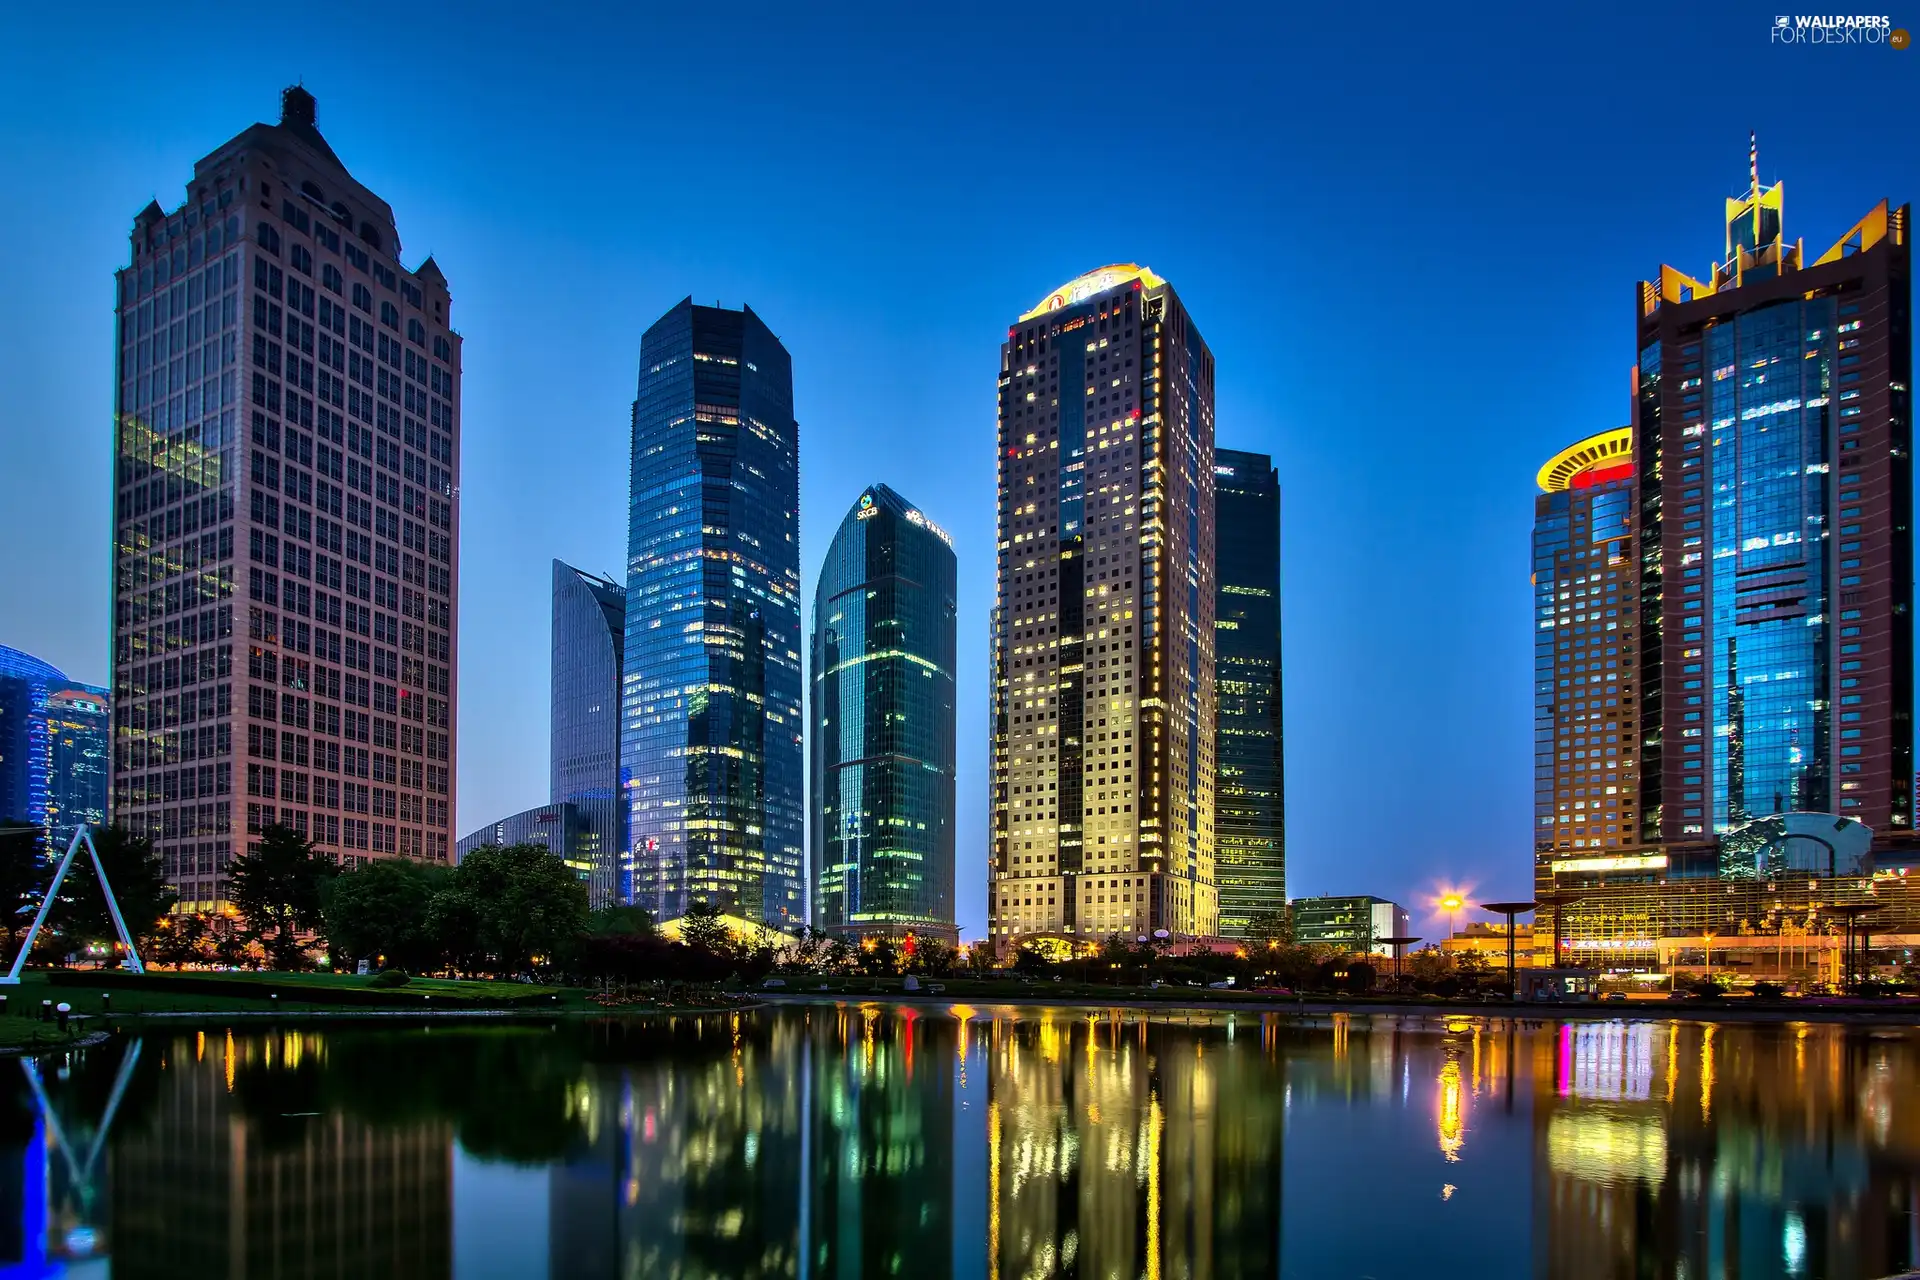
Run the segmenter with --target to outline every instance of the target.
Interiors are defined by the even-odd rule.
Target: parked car
[[[1606,993],[1602,998],[1606,1001],[1611,1002],[1625,1002],[1628,998],[1624,992],[1616,991]]]
[[[763,989],[780,989],[786,987],[786,983],[784,979],[779,977],[767,977],[762,984]]]

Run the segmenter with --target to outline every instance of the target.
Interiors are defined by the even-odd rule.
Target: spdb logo
[[[1840,46],[1885,45],[1898,49],[1905,49],[1910,42],[1906,30],[1893,27],[1890,17],[1883,15],[1777,15],[1770,33],[1770,41],[1775,44]]]

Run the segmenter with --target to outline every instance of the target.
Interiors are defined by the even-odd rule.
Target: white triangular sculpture
[[[83,841],[91,858],[113,922],[126,949],[125,967],[135,973],[144,973],[144,967],[124,920],[88,828],[82,824],[76,831],[37,912],[36,917],[6,977],[0,979],[0,985],[19,985],[21,972],[73,860]]]

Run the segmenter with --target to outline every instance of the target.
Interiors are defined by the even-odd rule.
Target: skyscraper
[[[1631,428],[1622,427],[1585,438],[1550,458],[1538,472],[1533,541],[1536,864],[1541,890],[1553,888],[1552,864],[1591,858],[1571,851],[1631,848],[1639,843],[1636,809],[1640,686],[1634,680],[1639,579],[1635,526],[1637,508]]]
[[[1120,264],[1088,273],[1047,296],[1008,329],[999,378],[999,588],[992,623],[992,864],[989,897],[991,937],[1003,947],[1025,934],[1213,933],[1217,926],[1214,851],[1214,444],[1212,355],[1169,284],[1143,267]]]
[[[732,914],[781,926],[804,920],[802,723],[798,537],[797,436],[788,352],[753,311],[696,306],[688,298],[665,315],[643,335],[638,393],[633,410],[625,664],[622,695],[621,778],[635,868],[635,901],[663,919],[678,918],[692,902],[712,903]]]
[[[198,162],[182,203],[169,214],[153,202],[134,219],[131,264],[118,273],[113,662],[113,816],[154,841],[185,907],[207,907],[224,897],[226,866],[268,824],[288,825],[343,862],[393,854],[446,863],[454,798],[460,362],[446,279],[431,258],[408,272],[390,207],[353,178],[317,129],[314,97],[288,88],[278,124],[255,124]]]
[[[632,868],[618,786],[620,753],[620,695],[625,639],[626,592],[623,587],[555,560],[553,564],[550,741],[550,799],[556,804],[571,804],[577,810],[583,847],[573,852],[591,867],[588,894],[595,909],[628,902],[632,896]]]
[[[1724,255],[1701,280],[1665,266],[1637,292],[1637,388],[1642,624],[1639,639],[1645,699],[1639,815],[1641,840],[1711,860],[1714,838],[1751,820],[1789,811],[1831,812],[1861,820],[1883,839],[1903,839],[1913,825],[1910,211],[1881,202],[1817,259],[1784,238],[1783,187],[1760,182],[1757,158],[1750,157],[1749,189],[1726,204]]]
[[[1221,935],[1242,936],[1252,916],[1286,908],[1280,580],[1280,487],[1270,456],[1219,449],[1215,453],[1217,583],[1214,627],[1216,655],[1216,875]]]
[[[813,601],[811,806],[814,926],[851,935],[930,933],[957,939],[954,915],[956,561],[949,536],[887,486],[875,484],[864,492],[840,525],[823,565]]]

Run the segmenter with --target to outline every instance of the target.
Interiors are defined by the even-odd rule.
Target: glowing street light
[[[1465,906],[1465,899],[1458,892],[1448,892],[1439,898],[1437,904],[1446,914],[1449,922],[1448,937],[1455,937],[1455,914]]]

